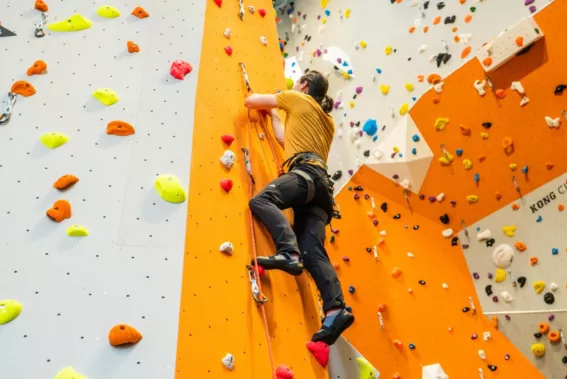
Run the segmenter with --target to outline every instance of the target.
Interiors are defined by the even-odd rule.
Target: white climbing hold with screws
[[[491,232],[489,229],[485,229],[484,231],[477,233],[477,241],[481,242],[489,239],[492,237]]]
[[[268,42],[266,37],[262,36],[260,36],[260,40],[263,45],[266,46],[267,46]]]
[[[489,331],[485,331],[484,333],[483,331],[483,340],[486,341],[490,340],[491,338],[491,333]]]
[[[485,360],[486,360],[487,356],[486,358],[486,352],[485,354],[484,350],[478,350],[478,354],[480,359]]]
[[[505,302],[509,303],[512,302],[513,299],[510,293],[506,291],[504,291],[500,293]]]
[[[444,200],[445,196],[445,194],[444,193],[440,193],[436,198],[437,202],[442,202]]]
[[[225,33],[224,31],[224,36],[228,39],[230,39],[231,35],[231,30],[230,28],[226,28]]]
[[[234,366],[235,362],[235,359],[233,355],[229,353],[226,354],[226,355],[222,360],[223,365],[229,370],[232,370]]]
[[[440,82],[436,84],[433,87],[435,91],[436,92],[440,94],[444,91],[443,90],[444,82]]]
[[[454,233],[453,229],[449,228],[442,231],[442,233],[443,237],[447,238],[451,238],[452,237]]]
[[[548,116],[545,116],[545,120],[547,124],[550,128],[557,128],[561,125],[561,121],[560,118],[556,118],[554,119]]]
[[[485,96],[486,92],[485,88],[487,83],[486,84],[486,80],[477,80],[474,82],[474,86],[475,88],[478,92],[481,97],[484,96]]]
[[[553,282],[550,285],[550,287],[551,291],[556,292],[559,287],[557,283]]]
[[[231,255],[233,254],[233,244],[229,241],[222,243],[219,248],[221,252]]]
[[[513,81],[510,88],[515,91],[517,91],[520,95],[524,95],[525,91],[523,85],[518,81]]]
[[[222,156],[221,155],[220,160],[224,167],[228,169],[229,170],[231,169],[234,163],[235,159],[235,154],[234,152],[230,150],[226,150]]]
[[[520,107],[522,107],[530,102],[530,100],[527,96],[523,96],[520,102]]]

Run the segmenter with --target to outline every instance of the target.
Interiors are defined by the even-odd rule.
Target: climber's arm
[[[265,109],[267,110],[275,108],[278,106],[276,98],[276,95],[270,94],[253,94],[246,98],[245,102],[245,106],[249,109]]]
[[[284,126],[280,118],[276,109],[272,109],[271,112],[272,120],[272,124],[275,138],[282,146],[283,148],[284,144],[284,139],[285,131]]]

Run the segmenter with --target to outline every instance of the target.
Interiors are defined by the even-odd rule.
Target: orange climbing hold
[[[469,136],[471,134],[471,130],[470,128],[463,125],[459,125],[459,128],[462,135]]]
[[[17,81],[12,85],[11,90],[12,93],[24,96],[24,97],[28,97],[33,95],[37,92],[36,91],[32,84],[26,81]]]
[[[397,347],[395,348],[402,349],[403,345],[403,344],[400,339],[396,339],[392,341],[393,345]]]
[[[518,241],[519,242],[516,242],[514,246],[515,246],[518,251],[523,252],[527,249],[527,245],[522,242]]]
[[[560,211],[564,211],[565,208],[563,204],[559,204],[558,206],[558,210]]]
[[[417,77],[417,81],[420,82],[420,83],[424,81],[424,75],[418,75]]]
[[[52,207],[53,208],[48,209],[46,213],[49,218],[59,223],[60,222],[71,217],[71,207],[70,203],[66,200],[57,200]]]
[[[35,3],[35,9],[42,12],[48,12],[49,9],[47,4],[43,1],[45,0],[36,0]]]
[[[415,26],[411,26],[408,31],[410,33],[414,33],[415,29],[416,29]]]
[[[141,7],[136,7],[132,12],[131,14],[140,19],[148,18],[150,16],[148,12],[146,11]]]
[[[434,74],[430,74],[427,78],[428,83],[431,84],[437,84],[442,81],[440,75],[433,73]]]
[[[133,126],[123,121],[111,121],[107,126],[107,128],[106,133],[110,135],[122,136],[126,136],[131,135],[135,133],[135,130]]]
[[[515,39],[515,43],[518,47],[522,47],[524,44],[524,38],[523,36],[519,36]]]
[[[482,62],[484,66],[489,66],[491,65],[493,61],[492,57],[489,57],[485,58]]]
[[[499,320],[497,316],[492,316],[491,319],[491,323],[494,328],[497,329],[499,328]]]
[[[424,26],[423,31],[425,33],[427,33],[429,29],[429,27],[428,26]]]
[[[139,342],[142,338],[142,334],[133,327],[125,324],[120,324],[114,326],[110,331],[108,336],[109,342],[112,346],[117,346],[129,344],[135,344]]]
[[[37,60],[32,66],[28,68],[27,73],[28,76],[39,75],[45,74],[47,71],[47,64],[42,60]]]
[[[461,58],[463,59],[467,57],[470,53],[472,49],[472,47],[470,46],[468,46],[464,48],[461,53]]]
[[[394,278],[398,278],[401,274],[402,273],[400,269],[397,267],[396,267],[392,269],[391,276]]]
[[[518,204],[514,203],[513,205],[512,203],[512,207],[511,205],[513,211],[517,211],[520,207]]]
[[[380,304],[378,308],[380,312],[383,312],[387,310],[387,305],[382,303],[383,304]]]
[[[79,181],[79,178],[73,175],[67,174],[68,175],[64,175],[57,179],[57,180],[53,185],[53,187],[59,190],[62,190],[66,189]]]
[[[433,19],[432,24],[435,25],[439,24],[439,23],[441,20],[441,16],[437,16]]]
[[[469,23],[472,19],[472,15],[468,14],[469,15],[466,15],[464,19],[465,23]]]
[[[466,0],[459,0],[460,4],[465,4],[466,2]]]
[[[511,137],[507,136],[508,137],[504,137],[502,141],[502,147],[506,155],[509,155],[513,153],[514,151],[514,146],[513,141]]]
[[[457,27],[453,27],[452,30],[453,34],[454,33],[458,31],[458,28]]]
[[[549,332],[550,328],[549,324],[545,322],[542,322],[538,324],[538,331],[543,334],[545,334]]]
[[[503,89],[497,89],[495,92],[495,96],[498,98],[503,99],[506,97],[506,91]]]
[[[554,168],[554,164],[550,162],[547,162],[545,165],[548,170],[550,170]]]
[[[531,257],[530,260],[530,264],[532,267],[536,265],[537,265],[538,261],[538,258],[536,257]]]
[[[140,52],[140,50],[139,46],[132,41],[127,41],[127,48],[129,53],[136,53]]]
[[[495,192],[495,197],[497,201],[501,200],[502,196],[503,195],[499,192]]]
[[[458,35],[456,35],[453,37],[455,42],[457,43],[460,42],[461,39],[460,38]]]
[[[557,342],[561,341],[561,336],[560,332],[556,331],[550,331],[547,336],[549,341],[552,343],[557,343]]]

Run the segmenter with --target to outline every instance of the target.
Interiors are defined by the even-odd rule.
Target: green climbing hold
[[[59,22],[53,23],[48,25],[48,29],[53,31],[62,32],[68,32],[84,30],[89,28],[93,25],[91,21],[80,14],[75,14],[67,19]]]
[[[294,82],[293,79],[289,78],[284,79],[286,80],[286,89],[288,90],[292,90],[294,86]]]
[[[356,359],[360,369],[360,374],[359,378],[362,379],[376,378],[375,370],[374,367],[364,358],[360,357]]]
[[[18,301],[14,300],[0,300],[0,325],[5,324],[13,320],[18,317],[21,312],[23,307]]]
[[[73,225],[67,228],[67,235],[73,237],[81,237],[88,236],[89,234],[88,230],[83,226],[79,225]]]
[[[87,377],[75,371],[72,366],[68,366],[64,368],[55,376],[55,378],[53,379],[88,379]]]
[[[474,13],[476,10],[476,6],[475,8],[474,6],[470,8],[470,11]]]
[[[538,28],[534,28],[534,30],[536,34],[540,34],[540,30]]]
[[[59,147],[63,145],[69,141],[69,137],[61,133],[55,132],[50,132],[52,133],[47,133],[41,136],[40,140],[44,145],[50,149],[54,149]]]
[[[172,175],[161,175],[156,178],[154,183],[154,187],[161,198],[168,202],[175,203],[183,203],[186,199],[186,194],[180,183],[179,179]]]
[[[121,15],[120,11],[116,8],[112,6],[108,5],[103,5],[97,9],[97,14],[102,17],[107,18],[116,18],[120,16]]]
[[[334,243],[335,241],[335,237],[333,234],[330,238],[330,243]]]
[[[118,102],[120,99],[117,93],[111,89],[109,88],[100,88],[93,92],[92,96],[106,106],[110,106]]]

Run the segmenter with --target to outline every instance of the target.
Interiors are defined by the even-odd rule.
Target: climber
[[[340,282],[324,247],[325,227],[333,217],[340,217],[334,209],[333,184],[327,172],[326,163],[335,130],[334,120],[330,114],[333,108],[333,99],[327,96],[328,78],[316,71],[309,71],[296,82],[293,89],[275,94],[252,94],[245,101],[246,108],[270,111],[275,139],[284,147],[285,161],[282,168],[287,172],[269,184],[249,202],[252,213],[262,221],[272,236],[276,249],[276,255],[257,257],[258,264],[267,270],[278,269],[295,276],[301,275],[305,267],[313,278],[322,297],[325,316],[321,329],[313,335],[312,342],[322,341],[331,346],[354,321],[354,316],[346,310]],[[291,208],[294,212],[294,225],[293,229],[282,211]],[[276,109],[286,112],[285,129]]]

